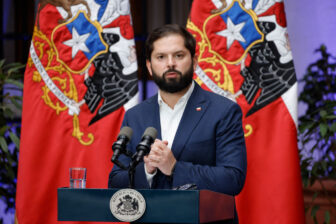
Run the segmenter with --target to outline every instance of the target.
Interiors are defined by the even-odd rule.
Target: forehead
[[[174,53],[178,51],[188,51],[188,50],[185,46],[185,42],[183,37],[181,35],[177,34],[170,34],[170,35],[162,37],[153,42],[153,50],[152,54],[163,53]]]

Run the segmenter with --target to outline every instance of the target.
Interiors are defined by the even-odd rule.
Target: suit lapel
[[[149,105],[147,106],[149,106],[146,114],[143,115],[146,116],[150,116],[150,114],[153,114],[153,117],[152,117],[147,118],[151,120],[152,121],[147,123],[154,124],[151,126],[157,130],[157,138],[160,139],[161,139],[161,130],[160,119],[160,115],[158,101],[158,97],[157,93],[156,96],[151,98],[151,99],[147,101]]]
[[[203,90],[195,83],[195,88],[192,94],[189,99],[184,112],[178,128],[173,142],[172,149],[175,156],[178,159],[181,154],[193,131],[196,127],[203,116],[208,106],[209,102],[202,93]]]

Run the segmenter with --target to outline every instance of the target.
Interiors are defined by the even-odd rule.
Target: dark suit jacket
[[[240,192],[244,184],[246,173],[246,153],[244,135],[242,128],[242,114],[239,106],[235,103],[219,95],[204,90],[195,83],[195,87],[186,107],[176,133],[172,147],[173,153],[177,161],[174,173],[172,177],[167,177],[158,170],[153,180],[152,188],[161,189],[169,189],[183,185],[192,183],[197,185],[198,189],[206,189],[231,195],[235,195]],[[132,108],[126,112],[122,126],[130,126],[133,130],[133,136],[128,146],[129,150],[135,153],[137,144],[139,143],[144,132],[147,127],[155,127],[158,131],[158,138],[161,139],[161,132],[159,110],[157,95]],[[109,188],[124,188],[129,186],[129,181],[128,172],[120,169],[118,166],[114,165],[109,177]],[[140,189],[148,189],[150,187],[146,179],[143,162],[140,162],[136,169],[134,181],[135,188]],[[125,156],[120,156],[119,160],[126,165],[130,164],[130,159]]]

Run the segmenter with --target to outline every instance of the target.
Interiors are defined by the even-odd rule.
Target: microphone
[[[133,131],[130,127],[126,126],[124,126],[121,130],[117,138],[117,141],[112,145],[113,155],[111,161],[115,163],[118,163],[118,157],[123,153],[127,153],[126,150],[126,146],[127,144],[130,140],[132,136],[133,132]]]
[[[148,154],[149,153],[151,144],[153,143],[157,136],[157,131],[156,129],[152,127],[148,127],[145,131],[142,137],[141,141],[137,146],[136,148],[137,152],[134,156],[135,160],[133,166],[138,164],[144,156]]]

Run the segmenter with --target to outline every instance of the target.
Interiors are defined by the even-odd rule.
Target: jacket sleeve
[[[206,153],[210,153],[214,151],[215,155],[215,163],[211,165],[206,165],[196,164],[191,161],[187,161],[179,160],[176,165],[174,173],[172,178],[173,182],[173,187],[177,187],[186,184],[196,184],[199,189],[206,189],[231,195],[237,195],[242,189],[245,181],[246,171],[246,150],[245,146],[244,133],[242,129],[242,115],[241,110],[238,105],[235,104],[223,118],[217,122],[215,129],[215,139],[214,143],[200,144],[192,146],[191,150],[198,152],[202,152],[202,155],[193,155],[196,157],[202,157],[207,156]],[[197,147],[202,149],[196,149]]]

